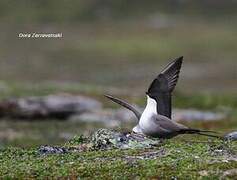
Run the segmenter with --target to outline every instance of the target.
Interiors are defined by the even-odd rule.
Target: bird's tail
[[[196,133],[194,132],[207,133],[213,133],[218,134],[218,132],[209,130],[205,130],[195,129],[189,128],[188,131],[192,132]]]
[[[217,135],[207,134],[208,133],[216,133],[216,134],[219,132],[207,130],[192,129],[191,129],[184,129],[179,131],[181,132],[179,133],[186,134],[195,134],[211,137],[223,139],[223,137]]]
[[[224,137],[215,135],[203,133],[199,132],[201,133],[196,133],[196,134],[205,136],[212,137],[220,139],[224,139],[222,138]]]

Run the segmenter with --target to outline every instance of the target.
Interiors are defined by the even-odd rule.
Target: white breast
[[[139,124],[142,130],[143,129],[150,128],[148,127],[152,124],[149,122],[151,118],[154,114],[157,114],[157,105],[156,101],[148,96],[147,97],[147,104],[145,110],[143,112],[139,121]]]

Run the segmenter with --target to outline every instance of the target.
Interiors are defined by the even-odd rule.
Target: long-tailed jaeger
[[[181,124],[171,120],[172,107],[171,101],[172,93],[177,83],[179,76],[180,70],[182,65],[183,57],[179,57],[167,65],[155,79],[153,80],[146,93],[147,97],[147,104],[145,110],[141,113],[138,109],[134,107],[130,104],[123,100],[109,95],[105,95],[106,97],[132,111],[136,116],[138,120],[138,124],[133,128],[133,132],[142,134],[153,137],[162,138],[171,138],[180,134],[196,134],[219,138],[219,136],[208,134],[205,132],[216,133],[213,131],[209,131],[190,128]]]

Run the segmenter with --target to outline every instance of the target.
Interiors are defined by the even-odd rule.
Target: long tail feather
[[[203,130],[190,128],[189,129],[185,129],[182,131],[189,131],[191,134],[193,132],[194,133],[202,132],[207,133],[205,132],[209,133],[213,133],[218,134],[219,132],[208,130]]]
[[[220,139],[223,139],[223,137],[215,135],[214,135],[203,133],[199,132],[201,133],[196,133],[196,134],[205,136],[212,137]]]
[[[223,139],[223,137],[216,135],[208,134],[205,132],[214,133],[218,133],[214,131],[205,130],[193,129],[183,129],[178,132],[181,134],[196,134],[205,136],[212,137],[216,138]]]
[[[208,130],[200,130],[198,131],[203,132],[206,133],[204,132],[212,133],[219,134],[219,132]]]

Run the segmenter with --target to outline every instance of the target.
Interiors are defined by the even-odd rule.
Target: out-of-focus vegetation
[[[141,1],[99,1],[95,0],[85,1],[25,1],[0,1],[1,12],[0,17],[1,28],[0,41],[0,77],[3,82],[26,82],[37,83],[47,81],[60,83],[64,82],[71,83],[80,83],[92,85],[113,86],[127,88],[136,88],[136,92],[141,94],[155,75],[161,70],[165,63],[178,56],[183,55],[185,61],[178,87],[180,91],[189,92],[208,91],[220,93],[227,92],[235,92],[237,87],[236,82],[236,71],[237,67],[236,58],[236,14],[236,1],[151,1],[147,2]],[[18,38],[18,33],[31,33],[33,32],[46,33],[63,32],[63,39],[30,39]]]
[[[232,0],[224,1],[219,0],[193,1],[185,1],[175,0],[159,1],[153,0],[148,2],[140,0],[123,0],[119,1],[99,0],[91,0],[85,1],[81,0],[77,1],[69,0],[60,1],[52,0],[51,1],[43,0],[36,1],[24,0],[20,2],[12,0],[0,1],[1,13],[1,19],[16,23],[17,22],[21,23],[30,22],[36,23],[40,22],[45,23],[69,23],[77,21],[83,21],[88,22],[100,20],[120,20],[147,16],[147,14],[160,12],[163,13],[168,13],[176,15],[198,15],[202,17],[214,17],[219,16],[225,17],[229,15],[236,15],[236,10],[237,2]]]

